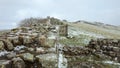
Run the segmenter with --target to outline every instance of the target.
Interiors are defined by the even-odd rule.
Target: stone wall
[[[57,68],[57,65],[56,66],[55,63],[57,64],[57,57],[55,50],[56,49],[52,47],[47,43],[47,39],[46,34],[45,34],[38,32],[35,30],[28,27],[22,27],[14,29],[13,29],[8,33],[4,36],[4,35],[0,37],[0,68]]]
[[[43,33],[29,27],[19,27],[21,28],[12,29],[11,32],[7,33],[4,35],[0,37],[0,67],[3,68],[55,68],[59,67],[57,65],[58,60],[56,52],[56,48],[55,47],[51,47],[49,43],[47,41],[47,35]],[[57,49],[61,51],[63,51],[62,52],[66,59],[67,57],[68,67],[69,68],[98,68],[96,67],[103,68],[111,68],[107,66],[110,66],[101,62],[104,61],[113,61],[119,63],[120,63],[120,39],[100,39],[94,40],[92,39],[87,46],[76,46],[78,47],[70,46],[64,46],[63,49]],[[59,34],[67,36],[67,25],[61,25]],[[112,68],[113,68],[114,65],[112,65]]]
[[[113,68],[120,67],[119,63],[120,65],[120,39],[100,39],[94,40],[92,39],[87,46],[81,46],[75,47],[65,46],[63,49],[64,54],[68,60],[68,67],[71,68],[75,68],[73,67],[77,68],[81,67],[79,68],[85,68],[83,67],[88,68],[95,67],[104,68],[108,67],[109,68]],[[102,62],[106,62],[104,61],[115,62],[112,64],[108,64],[110,63],[106,64]],[[118,65],[113,65],[116,63],[118,63]]]
[[[67,24],[65,25],[60,25],[59,30],[59,35],[62,36],[66,36],[67,38],[68,34],[68,25]]]

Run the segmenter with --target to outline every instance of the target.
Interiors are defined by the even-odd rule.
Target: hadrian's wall
[[[7,68],[13,68],[17,67],[22,66],[22,68],[29,67],[29,68],[33,66],[38,66],[38,68],[43,67],[48,67],[46,66],[53,68],[58,67],[54,64],[58,62],[57,61],[56,53],[55,49],[50,46],[48,42],[47,44],[47,37],[46,35],[36,31],[36,30],[25,27],[27,28],[19,28],[11,30],[12,31],[8,33],[2,37],[1,35],[0,40],[0,49],[1,53],[3,51],[7,54],[0,56],[0,67],[3,66],[4,66]],[[74,68],[71,66],[78,66],[78,68],[82,66],[88,66],[88,68],[93,66],[98,67],[99,65],[100,64],[95,64],[87,61],[89,60],[91,61],[95,60],[100,61],[107,60],[114,61],[120,63],[120,39],[100,39],[94,40],[92,39],[87,46],[80,46],[76,47],[68,46],[64,46],[62,51],[63,51],[64,56],[67,58],[68,64],[68,68]],[[7,64],[2,64],[1,61],[5,62]],[[24,46],[21,48],[19,48],[19,46]],[[52,60],[47,60],[50,58]],[[8,66],[13,66],[11,67],[7,67]],[[19,61],[20,63],[17,62]],[[52,55],[52,59],[51,57]]]

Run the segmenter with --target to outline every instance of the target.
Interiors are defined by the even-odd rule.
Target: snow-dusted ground
[[[92,37],[101,38],[105,38],[105,37],[99,34],[94,33],[83,30],[77,28],[69,27],[68,31],[68,35],[76,36],[77,35],[82,35],[80,34],[85,35]]]
[[[113,61],[103,61],[103,63],[111,64],[115,65],[119,65],[120,67],[120,63],[117,63]]]
[[[57,37],[54,35],[52,35],[47,38],[49,39],[55,39]]]
[[[13,49],[16,51],[18,51],[26,47],[23,45],[20,46],[17,46]]]
[[[58,45],[58,68],[67,68],[67,60],[64,56],[62,51],[63,49],[63,45],[59,44]]]

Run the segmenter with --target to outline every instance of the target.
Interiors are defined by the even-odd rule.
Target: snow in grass
[[[77,29],[73,28],[69,28],[68,33],[68,35],[77,36],[78,35],[82,35],[80,34],[85,35],[92,37],[101,38],[105,38],[105,37],[99,34],[94,33],[83,30],[79,29],[75,28]]]
[[[111,64],[115,65],[119,65],[120,67],[120,63],[117,63],[113,61],[103,61],[103,63]]]

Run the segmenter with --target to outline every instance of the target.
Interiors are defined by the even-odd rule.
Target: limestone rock
[[[29,44],[33,42],[32,38],[28,36],[24,36],[23,39],[23,44],[26,44],[24,45]]]
[[[42,45],[40,46],[45,46],[46,44],[46,37],[43,35],[39,37],[39,43]]]
[[[15,58],[13,58],[12,61],[13,61],[12,68],[25,68],[25,62],[19,57]]]
[[[8,40],[4,40],[5,46],[7,50],[13,50],[14,48],[13,44]]]
[[[116,47],[113,47],[113,51],[115,52],[119,52],[120,50],[120,48]]]
[[[6,55],[8,59],[11,59],[15,57],[16,55],[16,53],[12,52],[10,53],[7,55]]]
[[[39,61],[40,63],[41,61],[42,67],[47,68],[57,68],[57,55],[53,53],[49,53],[51,54],[45,54],[36,56],[36,57]]]
[[[0,60],[0,68],[12,68],[12,62],[9,60]]]
[[[40,53],[38,54],[43,53],[41,54],[45,53],[45,52],[44,48],[38,47],[40,48],[36,48],[36,53]]]
[[[22,57],[25,61],[34,62],[34,55],[29,53],[24,53],[23,55],[22,53]]]
[[[4,49],[4,45],[3,41],[0,41],[0,50],[3,50]]]
[[[20,42],[18,36],[13,36],[15,37],[8,37],[7,39],[15,46],[20,44]]]

